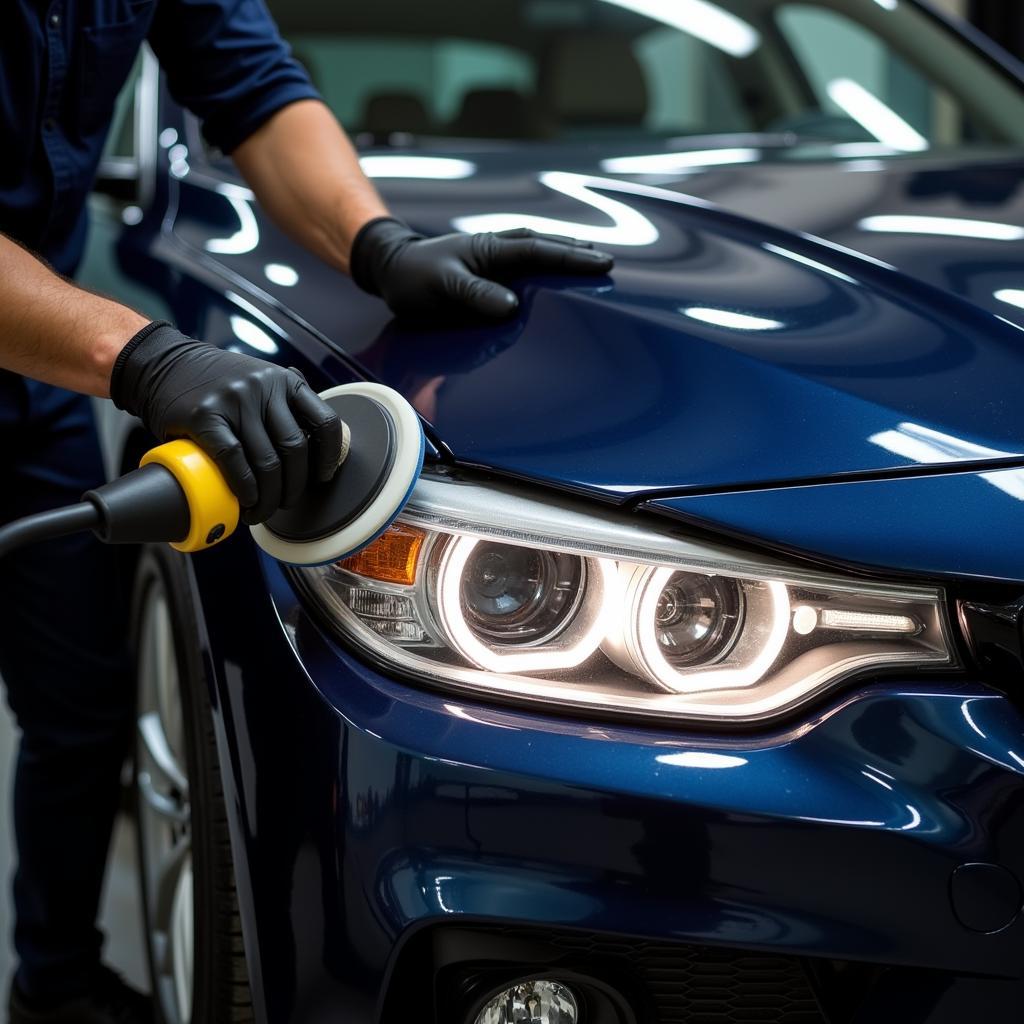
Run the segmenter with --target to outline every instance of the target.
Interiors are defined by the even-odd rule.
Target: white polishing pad
[[[302,513],[301,509],[275,515],[268,523],[250,527],[252,536],[262,549],[278,560],[295,565],[319,565],[332,563],[354,554],[377,538],[393,523],[408,501],[422,469],[425,445],[421,421],[412,406],[396,391],[380,384],[360,382],[334,388],[322,393],[320,397],[327,401],[352,396],[368,399],[383,412],[392,449],[390,465],[384,480],[375,482],[375,495],[353,518],[323,537],[298,540],[294,528],[291,537],[283,536],[273,528],[283,514],[291,527]],[[360,438],[357,426],[351,433],[349,459],[359,452]],[[345,486],[346,475],[344,462],[335,481],[325,487]],[[357,506],[362,496],[354,496]]]

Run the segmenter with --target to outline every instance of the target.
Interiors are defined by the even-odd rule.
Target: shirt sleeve
[[[159,0],[148,40],[165,72],[172,97],[201,118],[205,139],[225,153],[230,153],[282,107],[297,100],[320,97],[304,68],[293,58],[263,0]]]

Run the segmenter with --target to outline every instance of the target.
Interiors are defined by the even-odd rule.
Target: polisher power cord
[[[326,564],[346,557],[372,542],[392,524],[410,498],[423,466],[425,446],[422,424],[415,410],[398,392],[375,382],[357,382],[336,387],[320,394],[345,424],[346,440],[342,462],[330,483],[309,487],[294,507],[276,512],[266,523],[250,528],[255,542],[273,558],[296,565]],[[237,530],[240,506],[213,460],[191,441],[175,440],[147,452],[137,470],[85,494],[81,504],[35,515],[0,528],[0,557],[23,545],[91,529],[106,543],[168,543],[181,552],[200,552],[221,542]]]
[[[217,544],[235,532],[239,519],[239,505],[213,461],[191,441],[176,440],[149,451],[137,470],[85,494],[81,503],[23,518],[0,528],[0,557],[25,545],[91,529],[106,543],[168,542],[179,551],[196,552]]]

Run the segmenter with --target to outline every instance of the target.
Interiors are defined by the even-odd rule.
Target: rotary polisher
[[[257,545],[277,559],[296,565],[326,564],[343,559],[371,543],[392,524],[408,501],[423,466],[424,436],[418,415],[399,393],[377,383],[356,383],[328,390],[320,396],[334,409],[346,427],[346,448],[339,468],[330,483],[309,486],[297,506],[277,512],[264,524],[250,528]],[[85,494],[81,503],[18,520],[0,529],[0,555],[30,543],[90,529],[106,543],[168,542],[180,552],[199,552],[229,538],[239,524],[239,505],[213,460],[191,441],[175,440],[147,452],[137,470]]]

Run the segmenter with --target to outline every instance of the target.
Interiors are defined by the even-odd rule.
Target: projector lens
[[[461,589],[462,604],[467,624],[482,640],[501,645],[525,645],[557,636],[572,617],[582,591],[584,562],[577,556],[491,542],[478,543],[464,566]]]
[[[743,607],[743,598],[737,583],[732,579],[679,572],[668,580],[658,599],[655,611],[655,631],[658,644],[666,660],[675,667],[696,663],[711,664],[726,654],[738,635]]]
[[[532,980],[518,983],[506,989],[489,1001],[476,1017],[474,1024],[548,1024],[577,1024],[580,1020],[577,999],[569,988],[559,982],[551,980]]]

